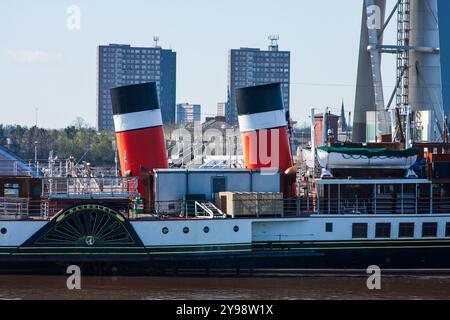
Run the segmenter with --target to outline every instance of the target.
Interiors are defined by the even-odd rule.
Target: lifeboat
[[[322,168],[332,169],[345,168],[384,168],[409,169],[416,161],[419,153],[419,149],[413,148],[398,150],[394,150],[383,148],[362,148],[340,147],[334,147],[323,146],[316,148],[318,162]],[[303,156],[310,168],[312,164],[311,150],[306,147],[303,151]]]

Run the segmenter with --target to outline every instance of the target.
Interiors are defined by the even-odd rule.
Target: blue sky
[[[216,113],[216,102],[226,101],[227,65],[227,53],[230,48],[249,47],[268,47],[268,34],[280,34],[279,49],[291,51],[291,115],[301,123],[305,122],[311,106],[319,109],[329,106],[338,113],[342,97],[349,111],[353,108],[362,5],[362,0],[209,0],[23,0],[1,0],[0,8],[0,124],[35,125],[35,108],[38,108],[38,126],[53,128],[65,127],[80,116],[94,126],[96,111],[96,49],[99,44],[120,43],[142,46],[153,46],[153,35],[158,35],[162,46],[177,51],[177,102],[201,103],[203,116]],[[68,15],[66,11],[69,5],[78,5],[81,11],[81,30],[69,30],[66,25]],[[383,58],[387,98],[395,81],[394,57]],[[387,42],[394,43],[393,25],[385,34]],[[388,0],[388,9],[393,5]]]

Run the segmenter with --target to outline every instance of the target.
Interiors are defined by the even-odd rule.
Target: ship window
[[[447,222],[446,225],[445,233],[445,237],[450,237],[450,222]]]
[[[239,227],[237,225],[235,226],[234,226],[233,230],[234,232],[238,232],[239,231]]]
[[[325,226],[325,231],[328,232],[333,232],[333,223],[326,223]]]
[[[414,223],[400,223],[399,226],[399,238],[414,237]]]
[[[0,233],[3,235],[7,233],[7,229],[3,227],[3,228],[0,229]]]
[[[439,225],[435,222],[424,222],[422,226],[422,237],[436,237],[437,235],[437,225]]]
[[[165,234],[166,234],[170,231],[169,230],[167,227],[163,227],[162,229],[162,233]]]
[[[353,223],[352,228],[352,238],[367,238],[368,223]]]
[[[391,224],[389,223],[376,223],[376,228],[375,237],[378,238],[389,238],[391,235]]]
[[[183,229],[183,233],[187,234],[188,232],[189,234],[189,228],[188,227],[184,227]]]
[[[208,233],[209,231],[209,227],[207,226],[206,225],[203,229],[204,233]]]
[[[17,183],[5,183],[4,186],[4,197],[19,197],[19,184]]]

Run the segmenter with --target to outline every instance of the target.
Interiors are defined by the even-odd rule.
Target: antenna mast
[[[268,38],[270,42],[270,44],[268,48],[269,51],[278,51],[278,45],[279,35],[269,35]]]
[[[156,48],[160,48],[160,46],[158,46],[159,36],[153,36],[154,46]]]

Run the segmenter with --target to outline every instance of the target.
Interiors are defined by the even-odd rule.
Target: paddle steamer
[[[280,84],[273,84],[237,89],[237,101],[245,169],[169,169],[155,82],[111,89],[111,94],[121,170],[121,177],[96,175],[87,168],[83,175],[74,171],[72,162],[57,172],[48,169],[45,174],[17,160],[8,162],[16,174],[0,177],[0,268],[2,272],[65,272],[68,265],[94,266],[103,272],[138,273],[166,273],[201,270],[207,272],[227,270],[256,272],[260,270],[335,270],[364,269],[371,265],[389,269],[450,269],[450,144],[444,143],[385,142],[361,144],[335,141],[332,130],[323,129],[325,140],[318,139],[312,113],[311,144],[303,148],[300,161],[294,163],[289,142],[289,131],[282,103]]]

